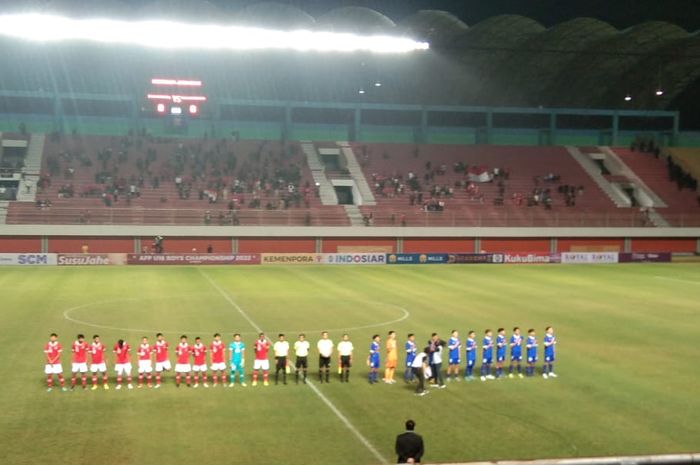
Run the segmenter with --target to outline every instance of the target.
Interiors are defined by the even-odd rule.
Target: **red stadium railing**
[[[271,210],[245,209],[232,213],[224,209],[207,211],[198,209],[101,208],[92,210],[58,207],[23,209],[8,215],[7,224],[136,224],[169,225],[276,226],[350,226],[350,221],[341,206],[310,209]],[[526,209],[499,211],[497,215],[490,211],[472,211],[465,209],[458,211],[426,212],[374,212],[371,220],[367,219],[365,223],[368,227],[392,226],[423,227],[655,227],[640,212],[597,213],[548,212],[541,209],[532,210]],[[678,214],[664,216],[674,227],[700,227],[700,214]]]

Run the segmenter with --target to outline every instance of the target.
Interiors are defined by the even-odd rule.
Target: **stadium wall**
[[[65,116],[61,124],[65,133],[76,132],[80,134],[107,135],[123,135],[136,124],[155,136],[201,137],[206,133],[210,136],[229,137],[232,131],[237,131],[241,139],[268,140],[279,140],[284,132],[282,122],[240,121],[194,119],[189,121],[185,131],[174,134],[167,127],[163,119],[139,118],[137,123],[128,118],[95,116]],[[428,126],[426,130],[425,142],[436,144],[463,144],[564,145],[591,146],[612,144],[610,130],[583,129],[579,130],[559,128],[553,132],[541,129],[513,128],[492,128],[487,136],[481,128]],[[412,126],[390,126],[363,124],[353,139],[363,142],[412,143],[418,141],[421,136],[421,128]],[[292,123],[287,137],[293,140],[351,140],[352,129],[350,125],[316,123],[312,124]],[[19,122],[24,123],[28,131],[47,133],[54,131],[58,125],[52,115],[0,113],[0,132],[17,132]],[[675,146],[700,147],[700,132],[679,132]],[[620,130],[615,145],[627,145],[641,133],[652,135],[653,131],[630,131]],[[663,140],[660,132],[656,135],[658,140]]]
[[[683,254],[700,253],[700,228],[442,228],[438,229],[420,228],[281,227],[217,227],[100,226],[94,225],[62,226],[1,225],[0,230],[0,253],[40,252],[57,253],[80,253],[86,245],[90,253],[127,253],[140,252],[151,245],[153,238],[158,235],[165,237],[165,250],[171,253],[204,252],[210,244],[216,253],[321,253],[370,252],[393,253],[463,253],[486,252],[521,253],[594,252],[669,252]]]

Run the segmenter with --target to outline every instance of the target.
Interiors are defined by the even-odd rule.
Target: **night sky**
[[[533,18],[548,27],[566,20],[583,16],[594,17],[608,22],[618,28],[625,28],[649,20],[658,20],[672,22],[692,32],[700,30],[700,0],[278,0],[282,3],[292,4],[316,16],[336,7],[347,6],[363,6],[375,9],[394,19],[399,19],[422,9],[437,9],[449,11],[467,23],[472,25],[491,16],[502,14],[519,14]],[[247,0],[210,0],[210,2],[223,7],[236,8],[258,2]],[[144,0],[129,0],[135,4],[144,3]]]

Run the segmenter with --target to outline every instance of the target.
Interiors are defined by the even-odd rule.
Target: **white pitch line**
[[[262,330],[242,308],[231,298],[229,294],[225,291],[217,284],[206,274],[202,270],[201,268],[197,268],[200,274],[221,294],[223,298],[233,306],[248,322],[259,334]]]
[[[663,280],[676,282],[689,284],[700,285],[700,281],[694,281],[662,276],[654,276],[654,278]]]
[[[328,398],[308,379],[307,384],[311,389],[340,420],[374,456],[383,464],[389,463],[372,444]],[[200,273],[222,296],[228,302],[259,332],[264,332],[240,306],[231,298],[229,294],[213,281],[208,275],[203,272],[201,268],[197,268]]]
[[[180,334],[199,333],[203,332],[210,333],[221,331],[221,328],[205,330],[200,329],[196,330],[165,330],[161,328],[155,329],[134,328],[120,327],[95,323],[73,317],[72,313],[77,310],[102,305],[127,302],[140,302],[144,300],[165,300],[202,295],[210,296],[210,294],[190,294],[181,296],[175,295],[150,299],[134,298],[124,298],[109,300],[90,302],[69,308],[63,311],[63,315],[65,319],[73,323],[101,329],[130,332],[149,333]],[[357,330],[387,326],[400,322],[406,319],[410,316],[410,312],[404,308],[393,304],[381,303],[366,301],[356,301],[359,303],[377,304],[395,308],[402,312],[402,316],[396,319],[372,324],[351,327],[339,328],[296,329],[289,329],[269,330],[274,333],[311,333],[324,331],[335,332],[349,332]],[[236,331],[243,335],[253,334],[256,335],[261,331],[255,332]],[[235,332],[231,329],[221,332]]]
[[[365,436],[360,433],[343,413],[338,410],[335,406],[314,384],[314,383],[307,379],[307,384],[312,390],[326,405],[341,421],[364,445],[374,456],[377,459],[383,464],[389,463],[370,442]]]

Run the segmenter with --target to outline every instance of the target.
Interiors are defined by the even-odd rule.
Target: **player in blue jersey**
[[[230,382],[229,387],[234,387],[236,373],[238,376],[238,380],[242,387],[246,387],[244,374],[245,356],[245,343],[241,341],[241,336],[237,332],[234,336],[234,341],[229,344],[230,364]]]
[[[411,333],[407,335],[407,340],[405,344],[405,352],[406,356],[405,360],[405,366],[404,381],[408,383],[414,380],[414,371],[412,366],[416,356],[417,348],[415,342],[415,335]]]
[[[525,373],[528,378],[534,375],[535,367],[537,360],[537,341],[534,329],[528,329],[528,337],[526,341],[527,361],[526,373]]]
[[[372,337],[372,341],[370,345],[368,359],[369,372],[368,379],[369,383],[373,384],[378,382],[378,371],[380,364],[380,337],[377,333]]]
[[[447,346],[449,351],[448,358],[447,381],[451,381],[452,376],[456,381],[460,381],[459,375],[461,342],[459,338],[458,330],[452,330]]]
[[[473,381],[473,370],[476,362],[477,350],[477,345],[474,331],[470,331],[467,338],[465,346],[466,346],[466,357],[467,361],[465,373],[465,380],[469,381]]]
[[[482,341],[482,363],[480,372],[482,381],[486,381],[488,379],[496,379],[491,373],[491,366],[493,362],[493,347],[494,345],[492,337],[492,330],[486,329],[484,337]]]
[[[503,367],[506,357],[507,347],[507,343],[504,328],[499,328],[497,333],[496,342],[496,378],[501,378],[503,375]]]
[[[514,366],[517,366],[517,372],[519,377],[522,378],[523,377],[521,364],[522,358],[522,345],[523,339],[520,333],[519,327],[513,327],[513,333],[509,341],[511,357],[509,369],[509,378],[513,378],[514,376],[513,372]]]
[[[545,335],[543,340],[544,352],[544,359],[543,372],[542,374],[545,379],[549,377],[552,378],[556,378],[557,376],[553,371],[553,363],[555,360],[555,351],[556,339],[554,335],[552,326],[548,326],[545,330]]]

